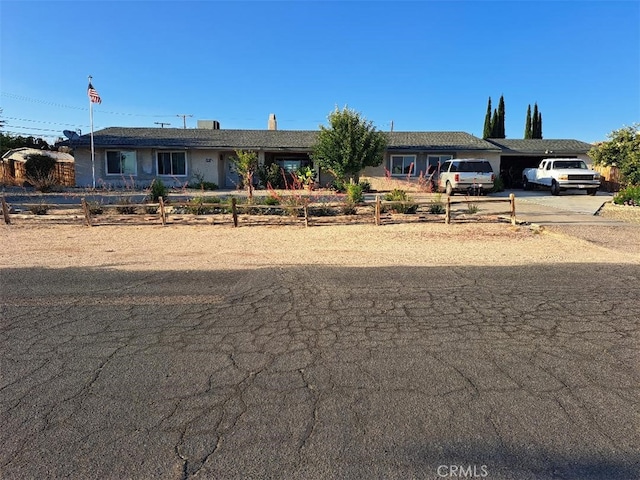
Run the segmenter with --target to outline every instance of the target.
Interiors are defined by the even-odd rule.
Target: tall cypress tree
[[[532,138],[536,139],[539,138],[539,124],[538,126],[539,118],[539,114],[538,110],[537,101],[534,105],[533,115],[532,122]]]
[[[541,112],[539,112],[538,117],[538,123],[537,121],[538,127],[538,136],[537,138],[541,139],[543,138],[542,129],[542,116]]]
[[[505,105],[503,96],[502,94],[499,101],[498,112],[498,126],[496,130],[497,132],[497,138],[505,138],[506,134],[505,125]]]
[[[526,120],[524,134],[524,139],[531,139],[532,137],[532,126],[531,107],[529,103],[526,116]]]
[[[485,116],[483,132],[483,138],[485,139],[491,137],[492,132],[491,117],[491,97],[489,97],[488,102],[486,115]]]
[[[499,116],[497,110],[498,109],[494,109],[491,122],[491,133],[490,137],[493,138],[501,138],[499,132]]]

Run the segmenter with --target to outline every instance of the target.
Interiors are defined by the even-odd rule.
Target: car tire
[[[523,190],[527,191],[530,190],[531,190],[531,185],[528,180],[527,177],[523,177]]]
[[[560,193],[560,188],[558,183],[554,180],[551,185],[551,194],[555,196],[558,196]]]
[[[591,196],[595,196],[597,192],[597,188],[587,189],[587,194]]]
[[[445,192],[448,196],[452,196],[454,194],[453,189],[450,182],[448,181],[447,180],[445,188]]]

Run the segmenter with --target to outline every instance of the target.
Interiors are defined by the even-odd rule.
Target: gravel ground
[[[640,224],[640,207],[635,207],[616,205],[612,203],[606,203],[598,213],[598,215],[607,218],[614,219],[636,224]]]
[[[389,224],[378,227],[370,224],[315,226],[307,228],[300,225],[247,226],[174,224],[163,227],[157,224],[135,225],[103,225],[89,228],[81,225],[39,224],[24,224],[1,225],[5,246],[0,252],[0,267],[33,266],[54,268],[75,267],[99,267],[138,270],[158,269],[179,270],[228,269],[266,267],[277,265],[405,266],[438,265],[515,265],[582,262],[615,263],[640,262],[640,248],[629,248],[630,244],[638,245],[640,230],[634,225],[618,228],[569,226],[546,228],[541,231],[524,226],[514,227],[504,223],[461,223],[449,225],[438,223]]]

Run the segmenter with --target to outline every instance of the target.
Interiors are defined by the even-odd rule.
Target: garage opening
[[[500,167],[500,175],[503,180],[506,189],[514,189],[523,188],[522,181],[522,173],[525,168],[533,168],[537,167],[542,159],[550,157],[547,156],[501,156]]]

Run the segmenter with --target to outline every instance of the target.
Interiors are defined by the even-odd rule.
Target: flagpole
[[[94,139],[93,132],[94,134],[93,115],[93,102],[89,96],[90,110],[90,123],[91,129],[90,133],[91,151],[92,173],[92,186],[95,190],[95,160],[94,143]],[[92,77],[91,75],[88,76],[89,84],[91,84]]]

